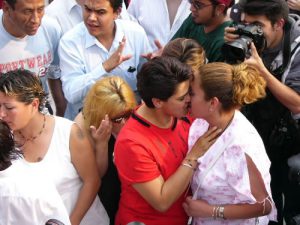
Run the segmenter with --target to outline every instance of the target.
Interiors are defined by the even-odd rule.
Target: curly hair
[[[222,108],[226,111],[243,106],[243,105],[253,103],[259,99],[264,98],[266,94],[265,90],[266,86],[266,82],[256,69],[248,65],[243,63],[238,65],[231,65],[224,63],[218,62],[203,65],[200,69],[198,74],[195,74],[200,77],[200,85],[204,91],[206,100],[208,100],[216,96],[222,104]]]

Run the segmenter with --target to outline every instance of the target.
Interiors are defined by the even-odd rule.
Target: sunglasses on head
[[[191,5],[197,10],[203,9],[204,8],[212,5],[214,4],[204,4],[198,1],[192,0],[188,0]]]

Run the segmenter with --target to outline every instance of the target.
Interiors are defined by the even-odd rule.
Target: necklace
[[[43,133],[46,123],[46,117],[44,113],[43,116],[44,120],[43,118],[43,124],[41,129],[38,133],[38,134],[29,138],[27,138],[23,135],[21,131],[18,131],[18,132],[22,139],[24,139],[24,142],[22,146],[24,146],[26,142],[30,141],[34,141],[36,139]]]

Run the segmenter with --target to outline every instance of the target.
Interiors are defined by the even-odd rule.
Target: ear
[[[11,8],[12,10],[12,7],[4,0],[2,4],[2,9],[4,13],[8,13]]]
[[[215,111],[219,108],[220,102],[218,98],[216,97],[212,97],[214,98],[210,99],[210,104],[209,111],[211,112]]]
[[[282,29],[283,29],[283,28],[285,24],[285,20],[282,18],[280,19],[274,24],[274,28],[275,30]]]
[[[224,11],[226,7],[224,4],[218,4],[216,7],[215,11],[215,15],[218,16],[223,15]]]
[[[157,98],[152,98],[152,102],[156,109],[157,108],[158,109],[162,107],[163,103],[163,101]]]
[[[121,13],[122,9],[122,7],[119,7],[114,13],[115,15],[115,19],[114,17],[115,20],[118,19]]]
[[[34,99],[31,104],[34,110],[35,108],[38,112],[39,108],[40,102],[38,98],[34,98]]]

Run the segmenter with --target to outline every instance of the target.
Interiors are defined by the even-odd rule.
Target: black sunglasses
[[[191,5],[197,10],[199,10],[209,6],[210,6],[215,4],[204,4],[198,1],[192,0],[188,0]]]
[[[132,112],[133,111],[129,111],[127,112],[122,115],[111,119],[111,122],[115,123],[119,123],[118,124],[122,122],[124,120],[126,120],[131,116]]]

